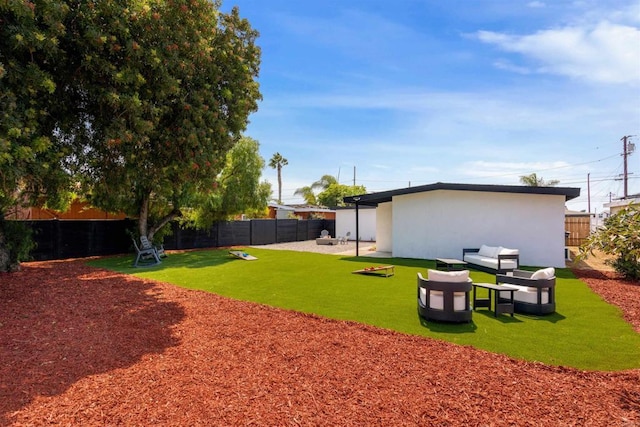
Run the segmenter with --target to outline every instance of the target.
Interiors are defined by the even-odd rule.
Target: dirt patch
[[[392,426],[530,426],[551,425],[574,426],[640,426],[640,370],[612,373],[582,371],[521,361],[464,346],[392,332],[349,322],[342,322],[225,298],[216,295],[90,268],[78,261],[25,263],[21,272],[0,277],[0,425],[67,425],[358,426],[369,425]],[[637,294],[629,287],[622,298],[613,298],[634,325],[639,325],[637,307],[628,304]],[[616,293],[616,278],[590,278],[596,291]]]
[[[568,268],[580,270],[593,270],[609,272],[613,272],[615,270],[606,262],[613,258],[599,251],[595,251],[592,255],[590,255],[585,259],[579,261],[575,260],[580,250],[576,247],[570,247],[569,250],[570,256],[570,260],[566,261],[566,265]]]

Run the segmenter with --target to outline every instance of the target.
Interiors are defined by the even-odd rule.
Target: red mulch
[[[313,426],[640,426],[640,370],[617,372],[591,372],[515,360],[470,347],[267,307],[87,267],[80,261],[25,263],[21,272],[0,275],[0,425],[50,425]],[[622,308],[629,321],[639,328],[638,287],[611,278],[583,277],[603,297]]]

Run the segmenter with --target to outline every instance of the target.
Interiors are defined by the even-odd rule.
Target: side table
[[[473,283],[473,310],[475,311],[477,307],[487,307],[490,311],[492,307],[492,300],[496,300],[493,305],[494,309],[494,317],[498,317],[498,314],[507,313],[514,317],[514,292],[518,289],[505,285],[499,285],[487,283]],[[478,287],[488,289],[488,298],[478,298],[476,295],[476,290]],[[502,291],[510,292],[509,302],[504,302],[500,303],[498,292]]]

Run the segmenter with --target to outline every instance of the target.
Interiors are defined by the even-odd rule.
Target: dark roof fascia
[[[523,186],[499,185],[469,184],[443,183],[438,182],[433,184],[399,189],[353,196],[344,197],[344,203],[358,203],[359,205],[376,206],[380,203],[391,202],[394,196],[404,195],[431,191],[440,190],[469,191],[506,193],[529,194],[564,195],[566,201],[576,198],[580,195],[580,188],[568,187],[545,187]]]

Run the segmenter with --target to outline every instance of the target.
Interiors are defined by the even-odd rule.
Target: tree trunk
[[[174,208],[171,212],[159,221],[157,225],[152,227],[148,228],[148,236],[147,236],[150,241],[153,241],[153,238],[156,232],[166,225],[171,221],[183,215],[180,210]]]
[[[11,254],[8,247],[6,243],[6,239],[2,225],[0,223],[0,272],[12,272],[20,270],[20,263],[18,262],[12,263],[11,258]]]
[[[282,186],[281,173],[281,166],[279,163],[277,168],[278,182],[278,204],[282,204],[281,193]]]
[[[8,249],[4,243],[4,236],[0,235],[0,272],[7,272],[11,271],[10,258]]]
[[[138,231],[140,236],[147,236],[148,230],[148,222],[149,208],[150,198],[149,194],[144,194],[141,202],[138,220]]]

